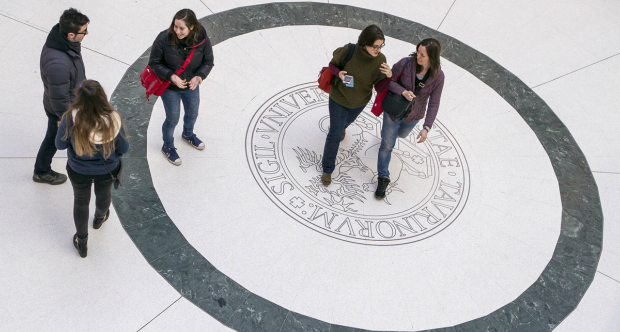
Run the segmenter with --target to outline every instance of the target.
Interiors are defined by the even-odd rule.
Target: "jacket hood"
[[[81,54],[81,42],[72,42],[68,40],[66,36],[61,34],[59,24],[56,24],[52,29],[48,35],[45,45],[50,48],[54,49],[59,50],[68,54],[74,56]],[[76,54],[70,54],[74,52]]]

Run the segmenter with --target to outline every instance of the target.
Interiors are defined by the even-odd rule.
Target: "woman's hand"
[[[417,139],[419,139],[417,143],[422,143],[426,140],[428,133],[427,128],[426,130],[425,128],[421,130],[417,137]]]
[[[403,91],[402,96],[407,99],[407,100],[412,101],[415,96],[413,92],[411,91],[405,90],[407,91]]]
[[[339,76],[339,77],[343,82],[344,80],[344,78],[347,73],[346,71],[340,71]]]
[[[199,85],[202,83],[202,78],[198,76],[194,76],[189,83],[189,87],[192,91],[193,90]]]
[[[171,77],[171,81],[178,87],[182,89],[186,88],[187,82],[184,80],[183,80],[175,74],[174,73]]]
[[[391,78],[393,74],[391,69],[387,63],[383,62],[380,68],[381,73],[385,74],[388,78]]]

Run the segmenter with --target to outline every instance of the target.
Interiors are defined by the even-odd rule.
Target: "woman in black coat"
[[[184,110],[182,139],[198,150],[204,149],[206,145],[193,133],[193,128],[198,115],[200,98],[199,93],[199,86],[208,75],[213,67],[213,53],[211,44],[204,27],[200,24],[192,10],[184,9],[176,13],[169,28],[161,32],[155,40],[152,47],[149,61],[149,65],[157,76],[172,82],[163,93],[161,97],[165,108],[166,116],[162,129],[164,143],[161,151],[171,163],[177,166],[181,165],[181,160],[175,149],[173,134],[180,117],[180,103],[183,102]],[[190,62],[186,67],[184,71],[177,75],[179,69],[190,55],[194,51]]]

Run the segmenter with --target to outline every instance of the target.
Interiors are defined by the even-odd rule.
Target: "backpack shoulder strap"
[[[345,57],[343,61],[342,69],[344,69],[344,68],[348,62],[352,57],[355,50],[355,44],[349,43],[348,46],[347,51],[345,55]]]

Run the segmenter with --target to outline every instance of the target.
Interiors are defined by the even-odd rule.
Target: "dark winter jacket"
[[[152,46],[149,62],[149,65],[156,75],[167,80],[171,80],[171,78],[182,65],[191,52],[193,45],[187,45],[184,40],[175,43],[168,35],[167,30],[163,30],[156,38]],[[196,49],[190,63],[179,77],[189,82],[195,76],[200,76],[203,80],[207,77],[214,65],[214,58],[211,43],[207,35],[205,28],[201,25],[200,27],[201,31],[199,35],[198,40],[195,44],[203,43],[195,48]],[[180,89],[171,83],[169,89],[178,90]]]
[[[403,122],[410,123],[415,120],[419,120],[425,117],[424,126],[432,127],[438,111],[445,78],[443,71],[440,68],[435,77],[429,77],[426,82],[424,87],[416,97],[410,113]],[[406,68],[403,69],[407,58],[402,59],[394,65],[392,81],[387,88],[394,93],[400,95],[405,91],[414,91],[412,82],[415,82],[416,59],[414,55],[409,61]],[[395,78],[403,72],[402,76],[398,80]]]
[[[59,23],[52,28],[48,36],[45,44],[42,50],[40,61],[40,68],[44,89],[43,104],[46,112],[59,118],[67,111],[70,105],[75,99],[75,88],[79,86],[86,78],[85,73],[85,69],[80,50],[80,43],[71,42],[60,32]]]

